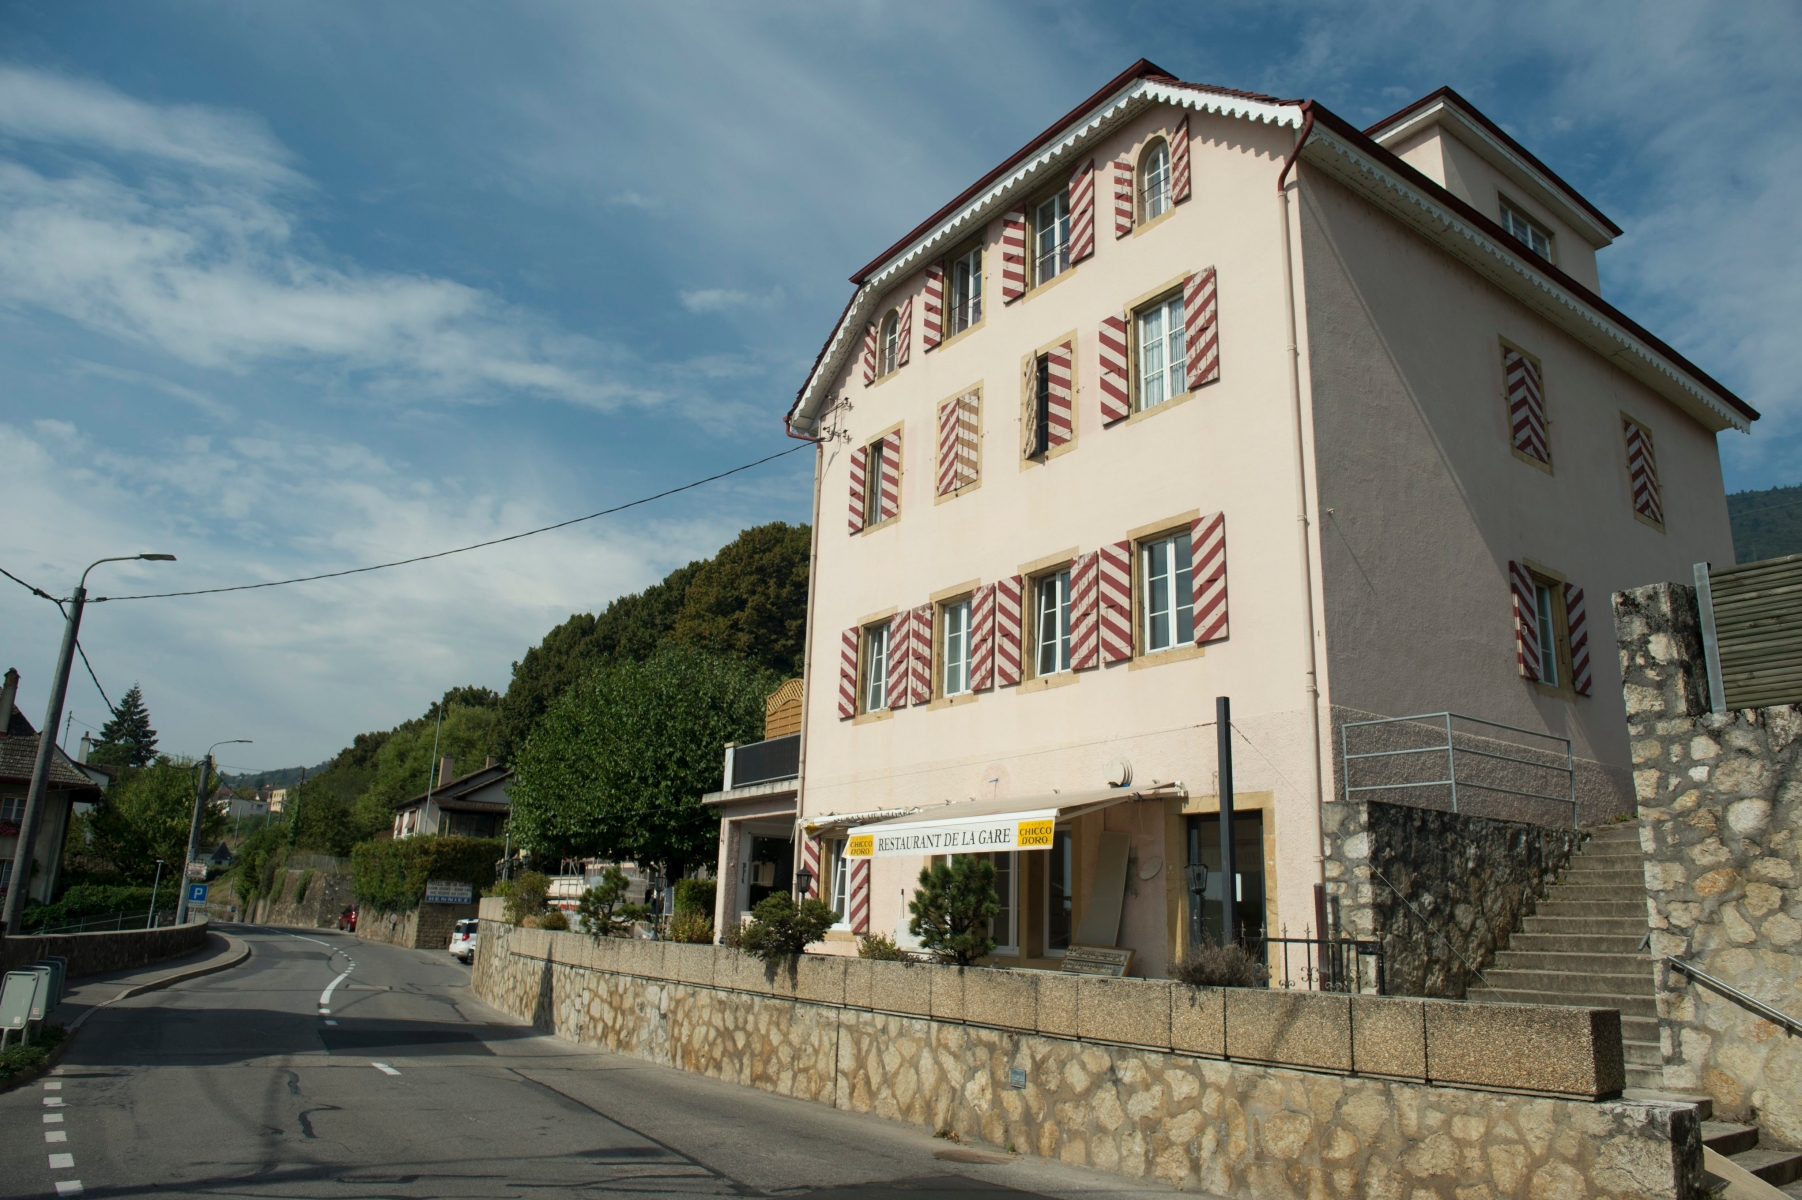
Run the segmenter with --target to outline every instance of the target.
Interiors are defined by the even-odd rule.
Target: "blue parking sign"
[[[194,884],[189,886],[187,898],[190,903],[205,903],[208,895],[208,884]]]

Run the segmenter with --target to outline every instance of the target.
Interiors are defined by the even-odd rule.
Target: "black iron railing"
[[[736,747],[732,751],[731,779],[726,782],[727,788],[736,788],[769,781],[796,777],[798,773],[800,735],[794,734]]]
[[[1360,994],[1385,994],[1383,955],[1380,943],[1339,937],[1317,938],[1266,937],[1247,940],[1247,950],[1262,960],[1270,974],[1269,986],[1278,988]]]

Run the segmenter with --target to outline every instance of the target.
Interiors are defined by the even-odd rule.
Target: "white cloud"
[[[684,307],[691,312],[700,313],[718,312],[752,303],[752,297],[744,291],[730,289],[713,288],[680,292],[680,299]]]

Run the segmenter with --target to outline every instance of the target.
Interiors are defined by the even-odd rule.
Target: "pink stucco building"
[[[1141,60],[858,271],[855,292],[786,419],[793,435],[818,439],[812,583],[799,781],[722,792],[720,918],[728,922],[798,865],[845,916],[833,945],[849,952],[858,929],[905,934],[905,902],[927,852],[994,852],[1006,908],[996,930],[1002,961],[1054,968],[1071,944],[1132,948],[1132,974],[1160,975],[1218,904],[1191,900],[1182,868],[1218,843],[1215,697],[1232,697],[1242,928],[1297,932],[1316,923],[1317,891],[1336,871],[1322,851],[1322,809],[1344,793],[1338,729],[1344,722],[1449,710],[1570,740],[1581,821],[1632,811],[1628,745],[1608,594],[1733,558],[1715,435],[1758,418],[1744,402],[1600,297],[1595,255],[1621,232],[1606,216],[1455,93],[1441,90],[1362,132],[1321,106],[1184,83]]]

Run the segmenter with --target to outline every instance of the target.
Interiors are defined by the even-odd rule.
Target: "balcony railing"
[[[731,748],[728,753],[725,787],[729,790],[766,782],[795,778],[798,774],[800,734],[794,734]]]

